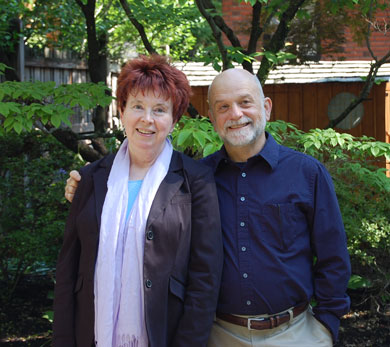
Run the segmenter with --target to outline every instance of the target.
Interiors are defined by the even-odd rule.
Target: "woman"
[[[217,196],[212,171],[173,149],[167,137],[189,104],[190,87],[184,74],[169,64],[164,57],[156,56],[141,57],[131,61],[124,66],[118,78],[117,97],[118,107],[127,137],[116,155],[111,155],[81,169],[82,178],[73,201],[66,225],[63,245],[58,259],[54,306],[54,323],[53,340],[54,346],[159,346],[205,346],[214,317],[222,265],[222,244]]]

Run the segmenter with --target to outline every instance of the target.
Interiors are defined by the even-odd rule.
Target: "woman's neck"
[[[154,163],[158,157],[160,153],[151,155],[142,155],[145,153],[130,153],[129,151],[130,160],[130,164],[129,179],[132,180],[142,180],[146,175],[149,169]]]

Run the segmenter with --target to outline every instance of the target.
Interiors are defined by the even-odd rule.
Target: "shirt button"
[[[240,226],[243,227],[245,226],[245,222],[240,222]]]
[[[152,286],[152,281],[148,279],[147,279],[145,283],[147,288],[151,288]]]
[[[245,278],[245,280],[248,276],[248,274],[247,273],[243,273],[243,278]]]
[[[242,249],[241,250],[244,252],[246,251],[246,247],[244,246],[240,248]]]
[[[242,202],[245,201],[245,197],[242,196],[240,199]]]
[[[251,305],[251,301],[249,300],[247,300],[246,303],[247,306],[250,306]]]
[[[153,240],[154,236],[154,235],[153,231],[149,230],[148,232],[147,230],[147,239],[149,240]]]
[[[244,172],[240,175],[245,178],[246,177],[246,173]]]

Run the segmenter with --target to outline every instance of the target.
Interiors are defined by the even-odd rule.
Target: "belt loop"
[[[291,307],[289,310],[288,308],[288,312],[290,317],[290,321],[292,321],[294,317],[293,310]]]

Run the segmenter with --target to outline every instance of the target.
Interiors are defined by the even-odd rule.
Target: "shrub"
[[[9,298],[12,294],[21,276],[28,272],[52,269],[54,268],[59,248],[61,244],[65,221],[68,211],[68,207],[64,197],[64,185],[70,169],[78,167],[82,164],[79,158],[65,148],[51,136],[40,132],[33,132],[26,134],[0,136],[0,178],[0,281],[5,283],[6,290],[2,291],[2,295]]]

